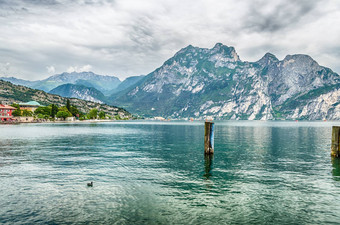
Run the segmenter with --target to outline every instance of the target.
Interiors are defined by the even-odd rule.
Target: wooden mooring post
[[[205,133],[204,142],[205,148],[204,153],[208,155],[214,153],[214,123],[212,122],[205,122]]]
[[[338,157],[336,158],[340,157],[339,144],[340,138],[339,140],[340,136],[340,127],[338,126],[333,126],[332,129],[332,139],[331,152],[331,156],[334,157]]]

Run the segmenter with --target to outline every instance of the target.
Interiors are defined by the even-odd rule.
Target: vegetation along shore
[[[8,82],[0,80],[0,109],[2,106],[3,110],[0,116],[2,123],[34,122],[59,122],[93,120],[124,120],[133,119],[132,115],[124,109],[117,107],[74,98],[67,98],[56,95],[46,93],[46,92],[17,85],[12,84]]]

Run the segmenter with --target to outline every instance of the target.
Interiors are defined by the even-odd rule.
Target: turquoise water
[[[340,215],[337,211],[340,207],[340,162],[330,160],[331,126],[340,123],[318,122],[215,122],[215,155],[210,158],[204,157],[204,122],[139,122],[5,125],[0,126],[0,224],[86,224],[90,223],[109,224],[313,224],[340,223]],[[94,181],[94,187],[88,187],[86,183]]]

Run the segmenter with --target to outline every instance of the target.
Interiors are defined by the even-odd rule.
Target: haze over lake
[[[128,121],[130,122],[44,124],[1,125],[0,150],[0,223],[9,224],[69,224],[92,223],[115,224],[236,224],[296,224],[339,223],[340,217],[336,210],[340,207],[340,161],[331,161],[330,152],[332,124],[340,126],[340,122],[283,122],[219,121],[215,122],[215,155],[210,158],[204,158],[204,125],[203,121],[185,122]],[[91,181],[95,182],[92,188],[85,185]]]

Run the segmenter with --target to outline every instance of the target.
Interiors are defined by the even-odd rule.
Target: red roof
[[[7,105],[0,104],[0,109],[11,109],[15,110],[17,108]]]

